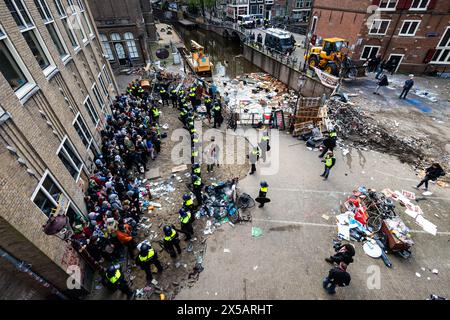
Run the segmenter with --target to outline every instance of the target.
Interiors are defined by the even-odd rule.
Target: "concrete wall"
[[[292,89],[298,90],[298,80],[302,73],[280,62],[275,59],[260,52],[244,44],[243,56],[248,60],[269,74],[277,78]],[[332,93],[333,90],[327,87],[323,86],[319,80],[307,77],[306,82],[301,92],[303,96],[310,97],[318,97],[324,94],[328,96]]]

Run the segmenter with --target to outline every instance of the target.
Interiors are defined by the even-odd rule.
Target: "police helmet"
[[[116,269],[114,265],[110,265],[107,269],[106,273],[108,277],[111,277],[115,275]]]
[[[163,227],[163,231],[166,236],[170,236],[172,232],[172,228],[168,225],[166,225]]]
[[[268,187],[268,183],[265,181],[263,181],[260,183],[261,187]]]
[[[180,216],[184,217],[188,214],[186,212],[182,207],[179,211]]]
[[[190,194],[187,194],[187,193],[183,195],[183,200],[186,200],[184,201],[191,199],[191,198]]]
[[[147,244],[145,243],[141,245],[140,249],[140,253],[143,255],[149,254],[148,253],[149,249],[150,251],[150,246]]]

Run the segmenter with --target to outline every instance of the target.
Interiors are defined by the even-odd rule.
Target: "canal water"
[[[261,72],[261,70],[243,57],[242,52],[242,48],[238,41],[234,40],[229,40],[213,32],[200,29],[187,29],[176,23],[175,29],[183,40],[186,48],[190,49],[190,40],[194,40],[205,48],[205,52],[210,55],[213,65],[214,63],[213,76],[231,78],[248,73],[257,72]]]

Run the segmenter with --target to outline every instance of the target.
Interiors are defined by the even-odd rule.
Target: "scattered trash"
[[[322,217],[324,219],[328,221],[330,217],[327,215],[323,214]]]
[[[228,249],[224,249],[223,252],[225,253],[229,253],[232,252]]]
[[[421,276],[421,274],[417,272],[416,271],[415,275],[420,278]]]
[[[438,270],[437,269],[433,269],[432,272],[434,274],[438,274]]]
[[[433,194],[433,193],[429,191],[426,191],[421,194],[424,196],[429,196]]]
[[[180,165],[172,168],[172,173],[174,173],[184,171],[188,169],[187,166],[188,165],[182,164],[184,165]]]
[[[257,227],[252,227],[252,236],[255,237],[259,237],[263,235],[263,230],[261,228]]]
[[[258,269],[258,266],[254,266],[253,269],[254,271]]]
[[[152,284],[156,286],[157,284],[158,286],[158,281],[154,279],[151,281]]]

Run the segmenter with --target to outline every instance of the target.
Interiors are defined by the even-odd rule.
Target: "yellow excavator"
[[[317,46],[311,48],[309,52],[304,55],[305,60],[311,68],[315,67],[320,69],[327,73],[335,76],[339,76],[341,67],[352,68],[351,73],[356,72],[351,65],[351,61],[349,57],[343,52],[342,48],[348,48],[348,41],[344,39],[335,37],[333,38],[329,38],[323,39],[323,43],[321,47]]]
[[[189,66],[197,75],[201,75],[212,76],[212,72],[213,66],[212,62],[210,61],[210,57],[204,53],[204,47],[199,44],[193,40],[191,40],[191,49],[190,54],[185,57],[187,62]]]

